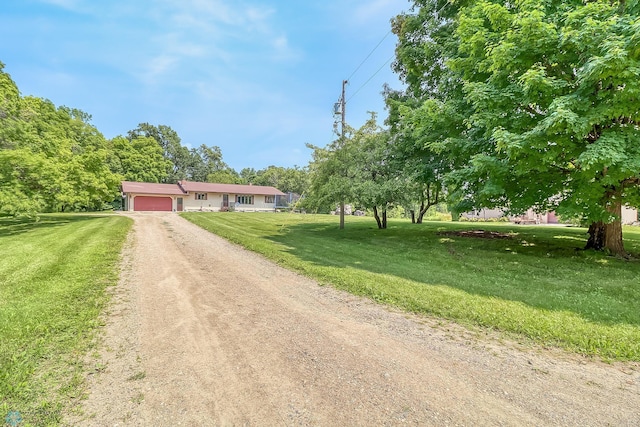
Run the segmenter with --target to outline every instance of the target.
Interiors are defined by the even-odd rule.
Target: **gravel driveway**
[[[452,324],[386,309],[362,298],[324,287],[214,236],[174,214],[130,213],[136,222],[124,253],[122,280],[116,290],[98,354],[90,355],[89,394],[79,413],[68,417],[68,425],[206,426],[211,425],[334,425],[338,426],[407,425],[511,425],[640,426],[640,364],[630,363],[610,365],[551,350],[524,348],[486,332],[473,332]]]

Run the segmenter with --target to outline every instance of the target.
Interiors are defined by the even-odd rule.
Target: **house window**
[[[195,193],[195,199],[198,200],[207,200],[207,193]]]
[[[266,196],[265,197],[265,204],[268,204],[275,203],[275,196],[273,195],[268,195]]]
[[[251,195],[237,195],[236,198],[236,202],[240,204],[247,205],[252,205],[253,203],[253,196]]]

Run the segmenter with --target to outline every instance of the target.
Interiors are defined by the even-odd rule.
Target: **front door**
[[[223,194],[223,198],[222,207],[227,208],[229,207],[229,195],[227,194]]]
[[[178,197],[177,200],[177,210],[178,212],[182,212],[183,210],[183,199],[182,197]]]

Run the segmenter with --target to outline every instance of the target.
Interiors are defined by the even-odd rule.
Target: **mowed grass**
[[[114,215],[42,215],[39,221],[0,218],[0,422],[4,422],[7,414],[18,412],[24,421],[19,425],[58,425],[64,406],[82,393],[83,359],[88,350],[100,321],[99,316],[108,300],[106,288],[116,283],[118,275],[119,255],[127,233],[131,226],[131,219]]]
[[[419,225],[400,220],[391,220],[389,230],[378,230],[372,218],[347,217],[346,230],[338,230],[338,217],[287,214],[213,213],[183,213],[183,217],[206,229],[264,255],[282,265],[340,289],[409,311],[502,331],[513,338],[609,360],[640,361],[640,262],[621,260],[602,253],[582,250],[587,238],[586,229],[537,226],[520,226],[502,223],[466,223],[432,222]],[[461,237],[446,232],[480,229],[494,231],[510,236],[505,239]],[[640,229],[624,228],[625,248],[636,255],[640,254]]]

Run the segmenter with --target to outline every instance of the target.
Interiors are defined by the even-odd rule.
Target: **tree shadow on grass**
[[[42,214],[37,217],[32,218],[0,217],[0,238],[3,237],[16,235],[31,232],[37,230],[62,226],[73,223],[107,217],[107,214]]]
[[[620,260],[598,252],[581,250],[585,242],[584,230],[564,228],[538,227],[465,225],[440,227],[436,223],[419,225],[403,224],[387,230],[378,230],[363,224],[351,225],[345,230],[337,230],[335,225],[306,223],[290,225],[267,238],[285,247],[285,251],[298,258],[318,266],[359,269],[373,274],[390,275],[428,285],[446,286],[480,296],[520,302],[529,306],[552,311],[570,311],[588,320],[603,324],[627,324],[640,325],[640,314],[637,309],[640,298],[640,287],[637,279],[640,275],[640,263]],[[486,239],[438,234],[439,231],[484,229],[510,234],[508,239]],[[628,246],[637,250],[639,242],[634,239]]]

